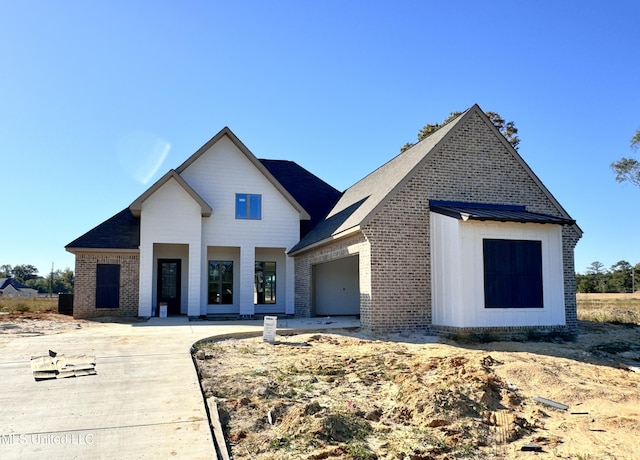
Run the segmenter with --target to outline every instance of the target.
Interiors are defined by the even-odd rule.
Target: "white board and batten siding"
[[[187,300],[188,314],[196,316],[200,314],[200,287],[201,257],[201,229],[202,213],[200,205],[174,179],[170,179],[142,203],[140,237],[140,316],[151,316],[153,302],[155,301],[154,282],[157,254],[154,259],[154,244],[179,244],[188,246],[188,259],[183,261],[183,271],[182,288]],[[186,276],[184,276],[186,266]]]
[[[434,325],[466,328],[479,327],[544,326],[565,325],[565,318],[561,226],[550,224],[520,223],[476,221],[464,221],[431,212],[432,313]],[[543,308],[484,308],[484,272],[483,239],[541,240],[543,285]]]
[[[227,137],[223,137],[182,171],[180,176],[214,209],[211,217],[202,219],[202,253],[203,263],[223,256],[224,252],[218,253],[216,248],[239,248],[233,257],[234,265],[234,283],[236,293],[233,306],[207,307],[207,312],[213,312],[215,307],[220,312],[237,312],[241,314],[252,314],[256,312],[254,306],[254,263],[260,255],[261,248],[277,248],[282,253],[277,259],[277,305],[273,307],[280,312],[294,313],[294,259],[285,255],[286,251],[299,241],[300,214],[250,160]],[[262,216],[261,220],[235,219],[236,193],[241,193],[261,195]],[[203,306],[207,303],[207,271],[205,267],[200,274],[200,287]]]

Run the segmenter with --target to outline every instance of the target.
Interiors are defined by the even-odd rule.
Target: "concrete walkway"
[[[189,459],[215,459],[216,455],[203,399],[190,353],[191,345],[204,338],[230,334],[261,333],[263,321],[214,322],[191,321],[181,318],[154,318],[146,322],[130,324],[87,322],[72,332],[31,337],[0,336],[0,459],[144,459],[184,458]],[[46,354],[49,349],[65,355],[84,354],[96,357],[97,375],[62,379],[35,381],[30,368],[30,356]],[[278,330],[320,330],[332,328],[359,327],[359,321],[354,319],[312,319],[279,320]]]

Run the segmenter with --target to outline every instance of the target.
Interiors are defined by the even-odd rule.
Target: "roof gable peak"
[[[212,212],[211,206],[178,174],[176,170],[171,169],[132,203],[129,208],[134,216],[140,216],[143,202],[151,196],[164,185],[172,179],[176,181],[200,206],[203,217],[209,217]]]
[[[232,131],[229,127],[226,126],[202,146],[174,171],[180,175],[206,152],[223,138],[227,137],[234,145],[253,165],[284,197],[300,214],[301,220],[310,220],[310,215],[302,206],[262,163]]]

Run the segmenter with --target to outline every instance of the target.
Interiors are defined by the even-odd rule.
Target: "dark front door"
[[[181,313],[180,299],[181,297],[181,259],[159,259],[158,262],[157,284],[158,312],[160,311],[160,303],[167,303],[167,311],[168,315],[177,315]]]

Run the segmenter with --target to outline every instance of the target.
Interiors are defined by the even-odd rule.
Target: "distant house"
[[[13,278],[0,278],[0,296],[7,297],[35,297],[38,292],[37,290],[24,285]]]
[[[266,313],[301,316],[360,315],[362,327],[374,332],[418,330],[508,330],[536,327],[573,330],[577,327],[573,250],[582,233],[579,227],[477,105],[341,193],[292,162],[258,160],[226,127],[177,169],[170,171],[125,210],[66,246],[76,256],[75,315],[85,317],[107,314],[151,316],[162,302],[169,304],[169,313],[191,315],[231,314],[251,316]]]

